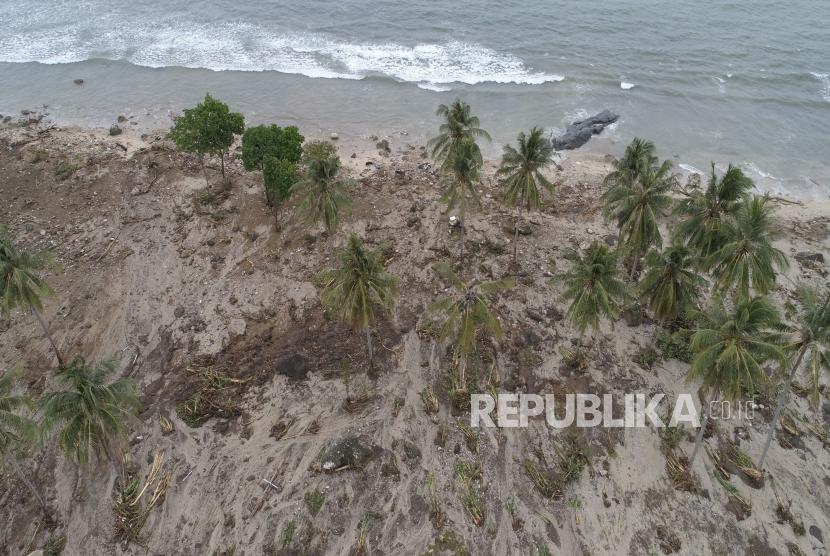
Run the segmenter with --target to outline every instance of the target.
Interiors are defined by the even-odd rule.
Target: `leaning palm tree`
[[[658,218],[666,215],[671,204],[670,191],[676,182],[670,161],[664,161],[660,167],[645,167],[635,181],[621,181],[614,184],[603,194],[604,210],[606,217],[616,220],[619,230],[619,242],[631,255],[630,277],[633,278],[641,255],[647,252],[651,246],[662,247],[662,239],[658,226]]]
[[[126,438],[128,421],[136,418],[140,405],[134,382],[124,377],[108,384],[106,379],[116,371],[116,362],[108,360],[90,367],[82,357],[75,357],[58,376],[59,380],[68,386],[68,390],[47,392],[41,400],[41,410],[44,417],[44,431],[58,427],[58,444],[68,458],[85,467],[92,455],[99,458],[103,455],[123,474],[123,459],[118,452]]]
[[[31,419],[18,413],[19,409],[30,406],[31,402],[27,397],[11,394],[13,386],[22,374],[22,367],[17,367],[0,375],[0,464],[6,461],[38,501],[45,514],[49,514],[43,498],[19,466],[16,457],[18,453],[27,449],[37,441],[37,426]]]
[[[703,262],[705,267],[709,269],[715,279],[717,288],[722,292],[733,289],[742,297],[749,296],[750,289],[761,295],[766,294],[774,288],[776,281],[776,270],[785,270],[788,266],[788,261],[783,252],[772,245],[772,241],[780,237],[780,232],[772,221],[772,207],[767,196],[754,196],[743,201],[732,219],[723,230],[723,244]]]
[[[481,128],[479,118],[472,115],[470,105],[458,99],[448,106],[440,104],[436,114],[445,120],[440,126],[438,135],[428,141],[428,147],[431,151],[432,157],[445,167],[456,149],[463,143],[467,141],[473,141],[473,155],[480,166],[483,162],[480,150],[475,143],[475,139],[482,138],[490,141],[490,136],[485,130]]]
[[[513,261],[516,263],[519,227],[523,209],[530,211],[540,208],[540,186],[553,195],[553,185],[541,172],[552,163],[553,147],[550,141],[544,138],[542,129],[534,126],[528,135],[521,131],[517,138],[518,150],[510,145],[505,145],[500,168],[496,172],[497,176],[502,178],[502,185],[505,189],[504,196],[507,202],[518,207],[518,213],[514,227]]]
[[[648,170],[657,166],[658,159],[655,153],[655,145],[650,141],[638,138],[634,138],[626,148],[623,156],[613,164],[614,169],[604,178],[604,185],[611,186],[635,182]]]
[[[582,334],[589,325],[596,331],[599,327],[599,321],[602,316],[613,320],[619,315],[622,305],[630,296],[626,283],[619,278],[619,253],[609,251],[607,246],[595,241],[588,248],[582,256],[571,250],[563,256],[573,262],[571,269],[557,276],[552,280],[565,282],[565,290],[562,295],[562,300],[570,300],[567,316],[571,322]]]
[[[354,329],[365,332],[370,368],[373,368],[372,326],[376,323],[380,315],[388,313],[392,310],[397,292],[397,280],[386,272],[379,252],[364,248],[362,240],[353,233],[349,238],[347,246],[340,255],[340,267],[323,273],[324,287],[321,298],[324,307]]]
[[[466,370],[468,357],[475,351],[477,334],[481,331],[497,341],[502,338],[502,329],[498,318],[488,303],[487,297],[499,291],[512,287],[512,281],[508,279],[496,281],[466,283],[459,278],[446,263],[437,263],[433,268],[452,288],[450,295],[431,304],[429,312],[441,314],[445,319],[441,328],[440,338],[451,338],[454,343],[455,351],[458,361],[458,371],[456,397],[463,396],[466,391]]]
[[[9,311],[15,308],[26,309],[30,310],[39,323],[54,352],[60,369],[64,367],[64,360],[41,314],[43,309],[42,298],[53,295],[53,290],[38,274],[47,270],[54,270],[58,268],[52,256],[48,252],[31,253],[17,248],[12,242],[5,228],[0,225],[0,308]]]
[[[477,146],[473,140],[467,139],[455,148],[449,155],[441,182],[444,192],[442,199],[448,206],[448,210],[458,209],[460,220],[460,259],[464,258],[466,219],[467,209],[480,206],[480,201],[478,191],[476,187],[480,179],[480,161],[476,157]]]
[[[719,249],[725,241],[723,229],[731,216],[738,210],[740,203],[755,186],[751,180],[738,168],[731,165],[719,180],[713,164],[707,188],[703,191],[696,190],[680,203],[674,211],[683,218],[676,230],[677,237],[681,238],[697,251],[702,258],[707,257]]]
[[[715,297],[708,310],[700,314],[699,325],[691,337],[690,347],[694,355],[688,375],[689,380],[700,379],[709,393],[703,408],[703,414],[692,454],[689,460],[690,468],[700,448],[709,417],[708,407],[719,393],[727,400],[735,400],[747,392],[753,392],[757,384],[767,379],[762,367],[764,363],[772,361],[782,363],[785,359],[779,331],[779,312],[769,301],[762,297],[739,300],[732,308],[725,308],[723,298]]]
[[[341,212],[349,209],[351,201],[348,195],[348,191],[351,185],[350,180],[339,179],[340,159],[336,156],[310,159],[304,177],[292,186],[292,192],[296,192],[301,196],[298,209],[308,223],[322,222],[327,232],[332,233],[336,230]]]
[[[767,438],[757,468],[762,469],[779,418],[795,376],[801,367],[804,357],[808,356],[806,368],[811,385],[810,401],[815,408],[819,405],[819,384],[822,372],[830,370],[830,291],[826,291],[822,297],[814,288],[802,284],[795,294],[800,307],[796,323],[791,329],[793,336],[787,346],[788,350],[796,356],[784,387],[780,391]]]
[[[689,247],[677,241],[661,252],[653,249],[646,257],[645,265],[648,270],[641,279],[639,285],[640,295],[647,300],[655,318],[664,322],[673,321],[697,306],[700,296],[701,289],[707,282],[695,269],[696,263]]]

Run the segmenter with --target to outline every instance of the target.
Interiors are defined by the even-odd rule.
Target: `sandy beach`
[[[431,269],[434,262],[456,259],[459,239],[450,233],[436,170],[423,145],[408,142],[407,136],[339,136],[335,143],[348,176],[354,179],[352,212],[333,236],[301,226],[291,201],[273,210],[266,205],[260,173],[244,171],[235,148],[228,166],[229,185],[220,184],[218,161],[208,162],[209,188],[195,157],[177,152],[163,130],[151,131],[123,122],[124,133],[53,125],[44,120],[20,126],[13,122],[0,125],[0,221],[19,244],[53,252],[64,271],[47,276],[57,295],[46,301],[44,314],[61,349],[91,360],[117,359],[121,375],[137,380],[144,410],[129,431],[128,467],[139,477],[147,476],[156,453],[171,482],[162,501],[148,514],[139,545],[115,542],[113,534],[116,473],[105,462],[78,474],[51,443],[26,462],[26,469],[57,515],[48,523],[22,483],[7,474],[0,483],[0,555],[27,554],[64,535],[64,554],[292,555],[297,554],[826,554],[830,536],[830,455],[827,441],[828,403],[825,391],[820,412],[810,410],[806,399],[793,393],[787,410],[795,434],[779,431],[770,451],[765,485],[758,487],[733,468],[721,472],[712,454],[727,442],[756,459],[769,428],[772,400],[751,419],[719,420],[694,466],[692,488],[675,480],[656,428],[580,432],[586,464],[579,477],[550,499],[543,496],[526,472],[528,459],[552,470],[559,469],[565,433],[534,421],[528,429],[466,430],[467,415],[453,415],[446,389],[452,355],[430,333],[425,310],[446,288]],[[478,369],[480,382],[502,392],[691,393],[698,402],[698,384],[685,382],[689,364],[660,357],[646,365],[641,353],[654,348],[663,328],[640,310],[593,334],[580,335],[563,317],[562,286],[549,278],[567,267],[563,252],[597,242],[615,243],[616,227],[603,219],[600,198],[613,156],[578,152],[561,157],[549,175],[557,194],[522,222],[517,268],[510,266],[515,212],[500,202],[495,159],[487,162],[481,186],[482,207],[468,216],[466,278],[485,281],[511,276],[517,283],[494,302],[505,333],[490,366]],[[324,318],[316,275],[335,264],[336,253],[352,231],[383,252],[388,271],[399,278],[401,293],[394,316],[376,328],[378,371],[369,374],[361,338],[342,324]],[[791,260],[772,298],[783,308],[799,281],[827,287],[826,267],[795,255],[830,253],[830,201],[776,200],[776,221],[785,235],[776,244]],[[53,383],[53,360],[34,319],[19,311],[0,319],[0,370],[23,364],[26,390],[36,395]],[[176,409],[199,391],[204,368],[233,376],[228,410],[188,425]],[[486,512],[480,526],[470,519],[457,462],[475,462],[481,469],[473,487]],[[333,473],[321,465],[335,447],[349,445],[361,457]],[[437,394],[438,413],[428,411],[423,392]],[[584,354],[584,364],[574,367],[564,354],[571,350]],[[690,430],[678,446],[688,454],[693,443]],[[664,235],[674,219],[662,222]]]

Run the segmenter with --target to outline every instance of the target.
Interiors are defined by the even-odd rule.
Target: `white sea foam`
[[[452,88],[448,86],[440,85],[433,83],[425,82],[417,83],[417,87],[426,90],[436,92],[446,92],[452,90]]]
[[[635,87],[635,84],[629,82],[621,81],[620,84],[620,88],[623,90],[629,90]]]
[[[691,175],[692,174],[699,174],[703,175],[704,173],[693,165],[684,163],[681,163],[677,166],[686,173]]]
[[[817,79],[821,83],[822,87],[820,91],[821,96],[827,101],[830,102],[830,74],[826,73],[811,72],[811,75]]]
[[[318,78],[360,79],[373,75],[385,75],[401,81],[423,84],[424,88],[456,83],[474,84],[486,82],[497,83],[539,84],[564,80],[562,75],[533,71],[518,57],[476,44],[454,41],[442,44],[422,44],[407,46],[392,43],[380,44],[352,44],[313,34],[276,34],[258,25],[244,23],[226,24],[218,28],[182,22],[168,24],[136,26],[127,31],[121,28],[108,32],[82,36],[75,29],[67,28],[61,32],[32,32],[24,29],[0,43],[0,61],[11,62],[71,63],[93,58],[117,59],[148,67],[176,66],[215,70],[276,71]]]

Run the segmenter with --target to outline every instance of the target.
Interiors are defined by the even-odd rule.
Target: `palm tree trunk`
[[[223,183],[225,180],[225,170],[224,155],[224,151],[220,151],[221,169],[222,173]]]
[[[792,382],[801,364],[801,362],[809,346],[805,345],[800,351],[796,361],[791,370],[786,384],[786,388],[782,388],[779,393],[776,408],[772,420],[767,438],[761,455],[757,465],[758,470],[762,470],[779,418],[785,402],[786,397],[790,390]]]
[[[633,255],[629,279],[629,281],[633,281],[635,272],[636,272],[639,256],[639,249],[635,250]]]
[[[14,471],[36,499],[39,503],[45,516],[48,518],[49,514],[48,509],[42,497],[20,468],[15,458],[13,457],[8,457],[7,460]]]
[[[691,469],[702,443],[704,434],[708,423],[709,415],[709,407],[716,396],[718,389],[713,388],[705,404],[702,408],[702,414],[701,425],[695,440],[695,446],[689,460],[688,469]]]
[[[516,263],[517,261],[517,252],[519,232],[519,223],[521,218],[522,212],[522,204],[519,205],[518,214],[514,226],[514,234],[513,257],[513,262]]]
[[[372,341],[371,330],[369,326],[366,326],[365,329],[366,338],[368,354],[369,362],[370,369],[374,369],[374,361],[373,357],[374,357]]]
[[[59,365],[59,371],[65,368],[64,360],[46,324],[38,310],[34,306],[30,304],[30,308],[41,326],[45,336],[49,341],[54,352]]]

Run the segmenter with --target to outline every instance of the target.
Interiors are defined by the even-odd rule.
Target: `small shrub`
[[[302,146],[302,152],[301,163],[304,165],[308,165],[311,160],[332,158],[337,156],[336,147],[331,142],[325,141],[311,141]]]
[[[67,161],[59,161],[56,165],[53,171],[53,174],[57,180],[64,181],[72,176],[78,168],[77,166]]]
[[[657,363],[660,359],[660,354],[653,346],[646,346],[639,350],[635,358],[636,363],[641,367],[645,369],[651,369],[655,363]]]
[[[250,127],[245,130],[242,139],[242,160],[244,168],[248,171],[260,169],[264,170],[266,162],[270,158],[287,161],[295,164],[299,162],[302,152],[302,145],[304,138],[296,127],[290,126],[283,128],[273,124]]]
[[[281,203],[290,197],[292,187],[297,180],[297,170],[295,162],[287,160],[270,157],[265,160],[263,168],[263,178],[267,202],[271,206]]]
[[[673,333],[661,332],[657,337],[655,343],[657,348],[662,354],[663,359],[675,359],[689,364],[694,356],[689,346],[688,333],[683,331]]]
[[[314,490],[310,490],[305,493],[304,498],[306,504],[312,516],[316,516],[325,501],[325,495],[320,490],[315,488]]]

